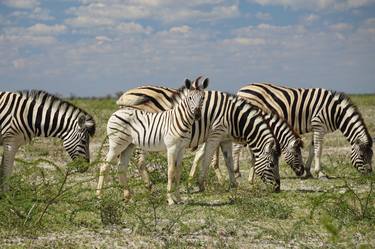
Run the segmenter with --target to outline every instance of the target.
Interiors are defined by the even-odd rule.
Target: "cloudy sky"
[[[67,96],[71,94],[82,96],[102,96],[131,88],[139,85],[152,84],[176,87],[182,85],[184,79],[204,75],[211,79],[210,89],[215,89],[234,92],[247,83],[265,81],[297,87],[321,87],[356,93],[375,93],[375,0],[191,0],[187,1],[169,0],[0,0],[0,90],[41,89]]]

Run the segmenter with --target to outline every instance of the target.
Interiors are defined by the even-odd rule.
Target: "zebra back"
[[[125,107],[130,107],[151,112],[156,112],[165,111],[173,108],[174,104],[174,97],[179,91],[171,88],[151,86],[143,86],[131,89],[122,94],[116,103],[120,108]]]
[[[352,124],[352,120],[355,116],[355,121],[361,126],[362,138],[368,142],[372,140],[361,114],[357,108],[346,94],[319,88],[293,88],[276,85],[268,83],[254,83],[241,88],[238,92],[237,95],[247,100],[251,103],[268,112],[274,112],[287,121],[295,131],[301,134],[311,132],[313,128],[312,123],[313,118],[321,113],[327,119],[322,121],[329,132],[339,129],[352,145],[359,134],[356,132],[352,133],[352,129],[347,125]]]

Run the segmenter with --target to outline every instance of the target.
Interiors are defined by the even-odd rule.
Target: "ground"
[[[375,248],[375,176],[361,176],[350,164],[350,146],[339,132],[327,135],[324,145],[323,156],[324,171],[331,177],[327,180],[315,179],[302,180],[296,177],[283,160],[280,161],[281,193],[272,193],[258,179],[253,186],[247,182],[247,155],[243,154],[241,163],[242,177],[238,179],[241,185],[236,189],[229,189],[228,185],[220,186],[214,174],[210,172],[207,190],[203,193],[197,193],[187,187],[187,176],[194,154],[190,152],[186,154],[183,164],[184,168],[182,190],[185,203],[168,207],[166,200],[166,161],[164,155],[153,154],[148,157],[148,166],[154,186],[151,192],[145,188],[133,164],[130,168],[131,175],[130,182],[134,198],[126,204],[122,199],[121,190],[116,178],[116,166],[112,167],[112,178],[104,193],[103,199],[99,200],[94,196],[99,166],[107,150],[105,139],[105,128],[107,120],[116,107],[114,99],[74,99],[73,102],[93,114],[97,122],[97,135],[92,139],[91,148],[92,160],[87,171],[83,173],[78,172],[83,168],[81,163],[71,163],[58,139],[35,139],[33,143],[22,147],[17,156],[14,174],[11,180],[11,191],[0,198],[0,248],[7,248],[198,248]],[[358,105],[371,134],[375,136],[375,95],[370,95],[352,96],[352,100]],[[304,137],[305,147],[310,143],[310,135]],[[303,158],[307,156],[306,147]],[[221,172],[225,172],[223,164]]]

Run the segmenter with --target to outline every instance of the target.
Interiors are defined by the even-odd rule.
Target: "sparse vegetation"
[[[58,140],[52,139],[37,139],[31,144],[22,147],[17,157],[14,173],[10,181],[11,191],[0,197],[0,248],[91,248],[95,247],[106,248],[121,247],[134,248],[275,248],[373,248],[375,244],[375,175],[362,176],[352,167],[348,156],[350,147],[340,133],[329,134],[325,140],[323,156],[324,171],[332,178],[328,180],[301,180],[295,177],[291,170],[281,160],[282,192],[278,193],[270,193],[258,179],[254,185],[247,183],[247,169],[246,160],[241,161],[242,176],[238,189],[232,189],[219,185],[213,172],[210,172],[209,185],[205,193],[195,193],[187,189],[187,177],[193,157],[193,153],[187,153],[183,162],[182,186],[185,203],[181,205],[168,206],[166,199],[166,160],[164,155],[152,154],[148,156],[148,168],[154,185],[151,192],[146,188],[133,162],[130,166],[130,186],[133,191],[133,199],[127,203],[122,200],[122,190],[117,181],[116,166],[112,166],[112,176],[100,201],[94,196],[99,166],[107,150],[105,142],[105,129],[108,118],[116,108],[114,99],[96,99],[84,100],[75,98],[73,102],[93,114],[97,122],[97,134],[91,144],[92,162],[88,165],[81,162],[71,163]],[[353,101],[358,104],[371,133],[375,135],[375,96],[353,96]],[[306,149],[310,141],[310,134],[304,138]]]

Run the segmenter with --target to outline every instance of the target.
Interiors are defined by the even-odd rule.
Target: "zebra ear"
[[[192,86],[192,82],[188,79],[185,79],[185,87],[190,90]]]
[[[78,119],[78,124],[81,129],[86,128],[90,135],[93,136],[95,133],[96,127],[95,120],[91,117],[88,115],[81,115]]]
[[[202,88],[202,89],[206,89],[208,86],[209,82],[209,78],[207,78],[203,81]]]
[[[298,137],[295,141],[294,146],[296,148],[300,147],[303,148],[303,141],[299,138]]]
[[[272,139],[268,145],[267,145],[265,149],[268,154],[270,152],[274,149],[275,145],[275,141],[273,140]]]
[[[85,115],[81,115],[78,119],[78,124],[80,128],[84,128],[85,126],[86,119]]]

